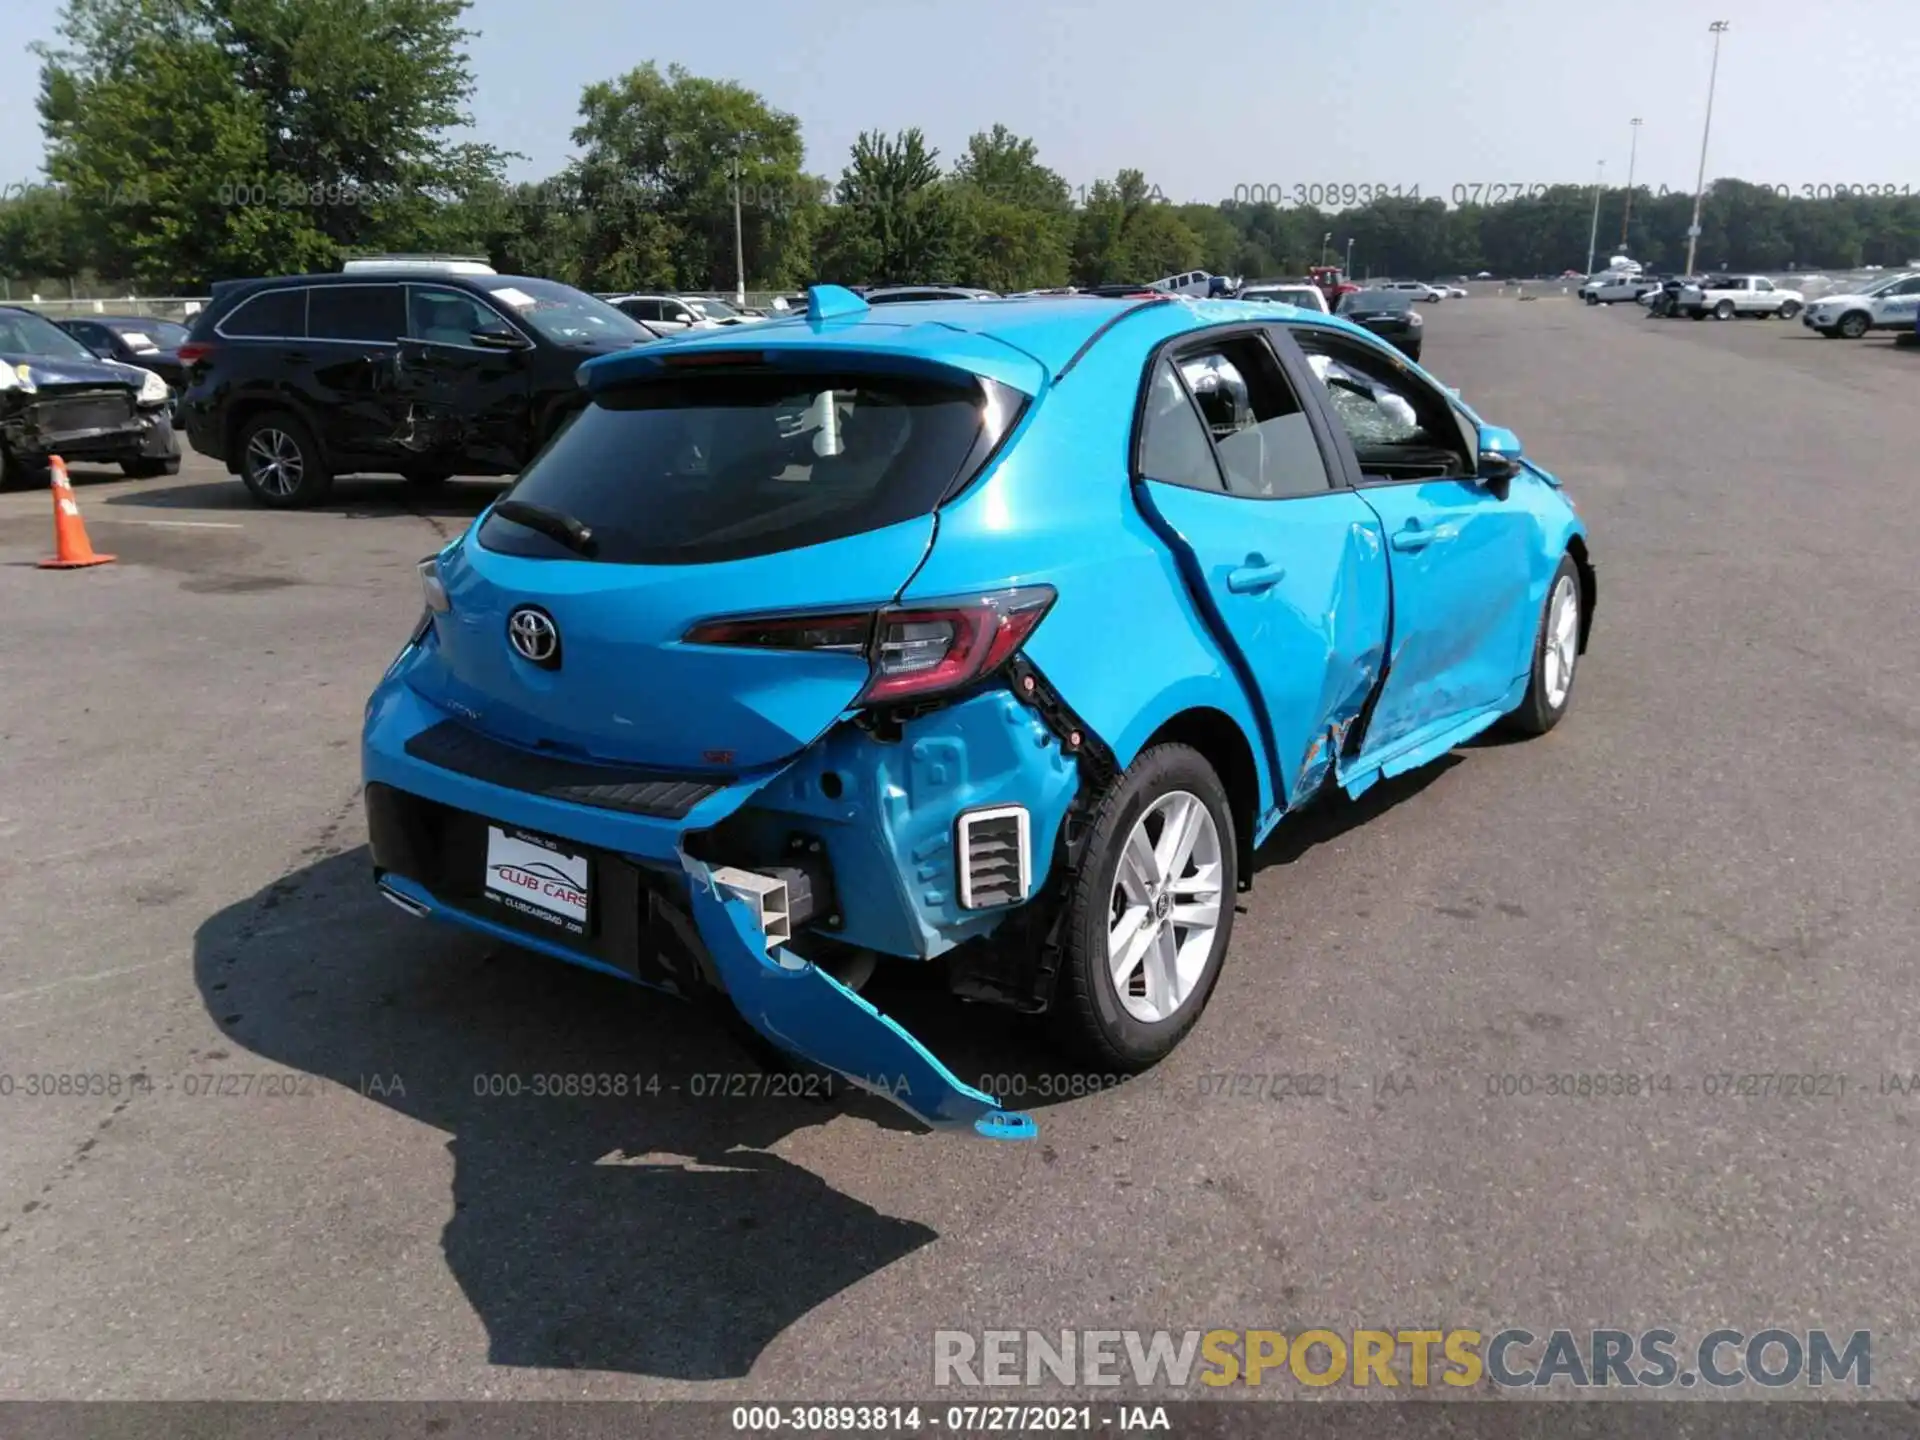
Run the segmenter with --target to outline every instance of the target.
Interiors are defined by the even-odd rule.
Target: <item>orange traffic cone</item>
[[[52,477],[51,487],[54,499],[56,556],[39,561],[39,568],[81,568],[114,562],[116,556],[109,554],[98,554],[92,548],[74,496],[64,461],[56,455],[51,459]]]

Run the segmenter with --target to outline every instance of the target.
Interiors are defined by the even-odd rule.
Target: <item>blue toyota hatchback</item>
[[[1161,297],[1007,299],[877,307],[823,285],[800,317],[679,337],[584,364],[585,407],[464,535],[421,565],[426,613],[368,703],[362,761],[376,883],[398,906],[690,998],[724,998],[772,1047],[885,1095],[930,1125],[1018,1139],[1033,1125],[960,1079],[857,992],[878,964],[942,961],[955,993],[1053,1017],[1064,1037],[1106,1072],[1150,1067],[1196,1023],[1219,977],[1256,845],[1328,786],[1350,794],[1430,761],[1498,722],[1537,735],[1564,716],[1597,596],[1585,528],[1556,479],[1407,359],[1347,321],[1290,307]]]

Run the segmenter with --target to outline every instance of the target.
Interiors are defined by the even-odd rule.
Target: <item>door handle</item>
[[[1428,528],[1422,526],[1416,521],[1411,521],[1391,538],[1391,544],[1394,549],[1405,552],[1417,552],[1434,543],[1450,540],[1458,533],[1457,526],[1446,524]]]
[[[1267,564],[1261,555],[1248,555],[1246,564],[1229,572],[1227,576],[1227,585],[1230,592],[1237,594],[1255,594],[1264,593],[1282,580],[1286,573],[1284,567]]]

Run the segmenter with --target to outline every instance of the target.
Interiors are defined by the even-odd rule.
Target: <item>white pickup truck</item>
[[[1806,325],[1824,336],[1857,339],[1874,329],[1912,329],[1920,315],[1920,273],[1903,273],[1882,280],[1855,293],[1823,296],[1806,308],[1803,318]]]
[[[1792,319],[1805,307],[1804,296],[1798,291],[1777,288],[1763,275],[1714,275],[1698,284],[1683,287],[1675,296],[1674,313],[1699,320],[1712,316],[1723,321],[1737,316]]]
[[[1637,302],[1643,295],[1660,288],[1662,281],[1639,273],[1608,272],[1591,276],[1579,289],[1578,294],[1587,304],[1594,305],[1618,302]]]

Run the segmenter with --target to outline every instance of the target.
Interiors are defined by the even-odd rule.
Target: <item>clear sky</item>
[[[1626,179],[1631,117],[1642,117],[1635,180],[1691,191],[1698,156],[1711,53],[1709,20],[1732,20],[1722,46],[1708,173],[1791,187],[1840,183],[1920,186],[1920,0],[1624,0],[1581,6],[1542,0],[1215,0],[1204,4],[983,0],[476,0],[470,15],[478,137],[528,155],[511,169],[516,180],[548,175],[567,159],[580,88],[650,59],[741,82],[801,119],[811,171],[836,176],[858,131],[919,125],[949,160],[972,132],[1000,122],[1038,141],[1042,158],[1077,187],[1136,166],[1172,200],[1228,198],[1237,186],[1372,183],[1447,195],[1455,184],[1590,183],[1603,159],[1609,184]],[[23,47],[50,32],[53,6],[40,0],[0,0],[0,186],[37,178],[36,62]]]

